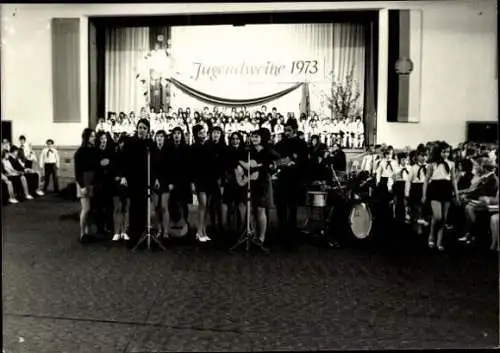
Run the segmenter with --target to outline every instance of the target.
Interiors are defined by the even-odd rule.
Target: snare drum
[[[327,207],[328,203],[327,204],[328,196],[328,192],[324,191],[315,191],[309,190],[311,191],[307,191],[307,206],[312,207],[323,208]]]
[[[361,201],[357,201],[352,204],[349,211],[348,215],[348,219],[349,227],[353,235],[357,239],[363,240],[370,237],[372,228],[372,214],[369,207],[367,203]]]
[[[498,213],[499,211],[499,205],[488,205],[488,211],[491,213]]]

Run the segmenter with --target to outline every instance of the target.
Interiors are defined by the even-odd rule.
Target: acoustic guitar
[[[168,233],[170,237],[175,238],[180,238],[185,236],[188,234],[189,228],[188,223],[187,223],[183,213],[182,210],[179,210],[179,215],[173,215],[179,217],[171,217],[168,228]]]
[[[259,179],[259,172],[258,168],[262,167],[262,164],[257,163],[255,160],[250,160],[250,165],[248,162],[240,161],[238,166],[235,170],[236,181],[238,185],[242,187],[248,184],[249,180],[252,181]],[[273,175],[273,180],[280,173],[283,167],[293,166],[296,163],[288,157],[277,160],[274,164],[274,167],[276,171]],[[248,171],[250,168],[250,179],[248,176]]]
[[[235,172],[236,183],[241,187],[246,186],[249,181],[256,181],[259,177],[259,172],[258,168],[262,167],[262,164],[258,163],[254,160],[250,160],[250,163],[242,161],[240,161],[238,166],[236,167]],[[250,170],[250,177],[247,175]]]

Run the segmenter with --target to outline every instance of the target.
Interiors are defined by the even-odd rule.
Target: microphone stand
[[[143,242],[146,242],[148,251],[152,250],[151,249],[151,240],[159,246],[161,250],[165,251],[166,250],[159,239],[157,234],[152,234],[151,215],[151,202],[152,198],[151,191],[151,156],[150,147],[148,146],[146,147],[147,155],[147,214],[146,227],[145,231],[138,242],[133,249],[135,252]]]
[[[250,244],[253,243],[261,248],[262,248],[262,244],[255,239],[256,236],[254,228],[252,228],[251,223],[251,178],[251,170],[250,166],[251,166],[250,150],[249,148],[247,158],[248,163],[247,174],[247,194],[246,217],[246,227],[242,232],[237,242],[229,249],[230,253],[240,246],[244,244],[246,252],[248,252],[250,248]]]

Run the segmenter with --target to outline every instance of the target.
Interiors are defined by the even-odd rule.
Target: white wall
[[[14,4],[2,5],[1,97],[2,101],[1,115],[3,120],[13,120],[13,137],[26,134],[33,144],[41,144],[49,137],[54,137],[59,145],[79,145],[81,130],[87,125],[88,109],[88,58],[87,52],[88,24],[87,17],[98,15],[132,15],[198,13],[251,12],[295,10],[370,9],[423,9],[423,67],[421,105],[421,122],[417,124],[386,123],[387,32],[387,11],[381,13],[381,47],[379,76],[378,141],[400,146],[437,138],[444,138],[454,143],[465,138],[465,120],[497,120],[497,84],[495,76],[496,24],[496,0],[471,1],[355,2],[288,3],[148,4]],[[81,17],[81,113],[82,123],[53,124],[50,20],[55,17]]]
[[[390,123],[386,121],[387,93],[387,11],[382,11],[380,18],[380,46],[379,61],[379,87],[377,133],[377,141],[392,144],[399,147],[414,146],[420,142],[442,139],[454,144],[466,139],[466,121],[498,121],[498,84],[496,74],[497,27],[496,6],[495,1],[476,2],[476,6],[462,8],[451,6],[423,10],[421,106],[419,123]]]

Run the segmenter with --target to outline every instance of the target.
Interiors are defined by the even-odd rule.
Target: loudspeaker
[[[467,141],[481,143],[497,143],[498,139],[498,122],[467,122]]]
[[[10,121],[1,121],[1,136],[2,140],[7,139],[12,143],[12,122]]]

